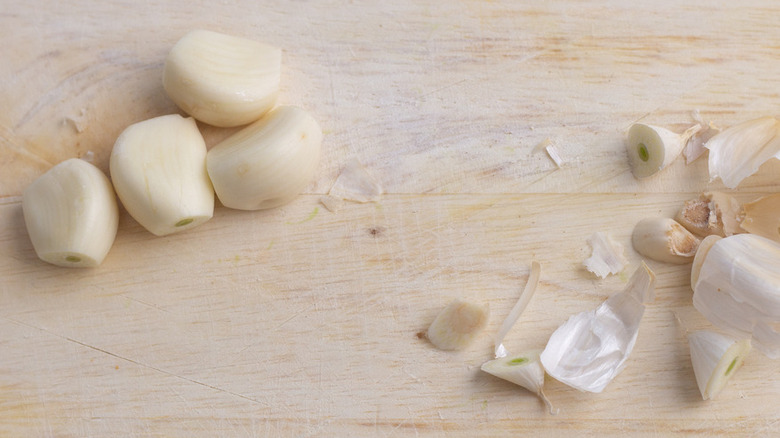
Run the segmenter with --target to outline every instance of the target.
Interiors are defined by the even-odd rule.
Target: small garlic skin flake
[[[616,274],[623,270],[626,264],[623,250],[623,246],[613,241],[610,236],[603,232],[595,232],[588,241],[592,249],[592,255],[584,263],[585,267],[591,272],[602,279],[611,274]]]
[[[383,193],[383,188],[357,159],[352,159],[344,167],[331,188],[328,194],[332,197],[348,201],[352,201],[362,203],[374,202],[378,201]]]
[[[708,237],[704,249],[695,259],[691,274],[694,307],[715,326],[734,336],[743,338],[752,336],[756,348],[769,357],[775,359],[780,358],[780,333],[775,329],[780,323],[780,244],[760,236],[749,234],[738,234],[726,238]]]
[[[640,322],[645,309],[644,303],[654,299],[655,274],[643,263],[634,273],[625,289],[621,292],[613,295],[596,309],[573,315],[553,333],[540,357],[542,364],[549,375],[563,383],[582,391],[600,393],[623,369],[636,341]]]

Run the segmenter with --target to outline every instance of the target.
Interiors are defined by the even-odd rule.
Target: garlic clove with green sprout
[[[638,178],[646,178],[665,168],[670,164],[680,155],[691,136],[702,128],[699,124],[694,125],[682,134],[675,133],[665,128],[641,123],[637,123],[630,126],[626,146],[630,167],[634,176]]]
[[[225,207],[244,210],[256,210],[274,208],[288,203],[302,192],[311,181],[319,161],[321,145],[323,136],[321,128],[314,118],[301,108],[293,106],[278,106],[261,119],[227,138],[210,149],[207,156],[207,169],[218,198]]]
[[[205,30],[194,30],[182,37],[173,47],[166,58],[163,76],[163,85],[170,98],[184,111],[198,120],[214,126],[229,127],[244,125],[256,121],[275,105],[280,84],[281,68],[281,49],[247,39]]]
[[[776,328],[780,323],[780,243],[752,234],[737,234],[724,238],[710,236],[706,238],[694,261],[691,272],[691,285],[693,289],[693,303],[695,308],[716,327],[734,336],[741,337],[752,337],[756,347],[770,358],[780,358],[780,333]]]
[[[120,200],[131,216],[150,232],[158,236],[163,236],[195,227],[207,221],[212,217],[214,208],[214,192],[206,170],[206,146],[194,119],[174,114],[154,118],[131,125],[122,132],[116,141],[111,153],[110,162],[111,177]]]
[[[727,336],[708,330],[700,330],[689,334],[688,339],[692,364],[698,387],[704,400],[713,399],[721,392],[728,382],[742,365],[751,348],[750,340],[746,339],[738,341]]]
[[[59,163],[35,180],[24,190],[22,198],[22,207],[25,224],[36,253],[41,260],[58,266],[69,267],[94,267],[100,265],[108,253],[115,239],[119,216],[115,193],[110,181],[103,172],[93,165],[83,160],[74,158]]]
[[[539,358],[540,351],[530,351],[521,354],[498,358],[484,363],[481,367],[482,371],[520,386],[530,391],[538,396],[549,407],[551,414],[553,411],[552,406],[543,391],[545,372]]]

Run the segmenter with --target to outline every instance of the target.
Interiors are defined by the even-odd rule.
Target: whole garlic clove
[[[225,207],[244,210],[254,210],[274,208],[288,203],[303,191],[312,179],[318,163],[323,135],[319,124],[303,109],[293,106],[281,106],[274,109],[261,119],[229,137],[213,147],[207,154],[207,169],[217,195]]]
[[[247,39],[204,30],[194,30],[183,37],[173,46],[166,59],[163,76],[163,85],[170,98],[183,110],[198,120],[214,126],[229,127],[244,125],[256,121],[275,105],[279,89],[281,72],[281,49]]]
[[[437,316],[427,331],[427,338],[434,346],[442,350],[461,350],[467,347],[486,326],[488,319],[488,312],[487,307],[457,299],[446,306]]]
[[[681,225],[672,219],[660,217],[645,218],[637,223],[632,234],[632,243],[635,250],[642,255],[654,260],[668,263],[681,264],[691,263],[698,247],[700,240]]]
[[[58,266],[69,267],[95,267],[102,263],[114,242],[118,225],[118,208],[115,195],[110,181],[102,171],[86,161],[74,158],[61,162],[31,183],[23,192],[22,207],[26,227],[36,253],[41,260]]]
[[[212,217],[214,208],[214,193],[206,169],[206,146],[194,120],[173,114],[142,121],[126,128],[118,138],[113,148],[110,159],[110,170],[115,189],[121,201],[131,216],[150,232],[158,236],[167,235],[195,227],[207,221]]]

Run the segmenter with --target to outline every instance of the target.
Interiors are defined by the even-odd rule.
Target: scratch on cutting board
[[[30,324],[0,315],[0,317],[6,320],[19,325],[38,330],[56,337],[78,345],[136,365],[142,367],[173,377],[201,386],[220,392],[224,393],[259,404],[266,406],[271,406],[270,403],[259,400],[231,391],[221,388],[180,375],[143,363],[137,361],[88,344],[72,338],[58,334],[47,329]]]

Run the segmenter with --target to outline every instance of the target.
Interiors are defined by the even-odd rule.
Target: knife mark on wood
[[[81,341],[50,331],[50,330],[0,315],[0,317],[6,320],[19,325],[38,330],[56,337],[78,345],[136,365],[142,367],[173,377],[220,392],[224,393],[249,401],[265,406],[270,406],[272,404],[256,399],[228,390],[221,388],[196,380],[159,368],[131,359],[98,347],[93,346]]]

